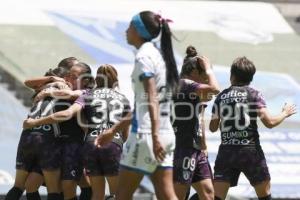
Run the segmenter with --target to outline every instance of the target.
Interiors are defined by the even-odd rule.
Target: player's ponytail
[[[166,72],[167,86],[175,93],[176,93],[178,85],[179,76],[178,74],[176,62],[174,56],[171,37],[172,35],[168,23],[165,19],[162,19],[161,24],[162,27],[161,28],[162,33],[161,34],[161,48],[163,57],[166,64]]]
[[[163,59],[164,59],[166,67],[166,79],[167,87],[170,91],[175,92],[177,91],[178,82],[179,78],[178,72],[173,50],[172,41],[171,37],[172,35],[170,28],[168,24],[169,20],[162,18],[161,16],[150,11],[143,11],[133,17],[133,21],[134,20],[138,22],[141,21],[142,26],[138,28],[138,32],[141,37],[146,41],[150,41],[153,39],[158,37],[161,32],[160,47]]]

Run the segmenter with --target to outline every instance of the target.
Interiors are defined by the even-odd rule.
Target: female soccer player
[[[26,179],[25,185],[26,197],[28,200],[41,200],[38,190],[41,185],[45,183],[42,171],[40,167],[36,164],[37,165],[33,166],[27,178]],[[65,78],[66,76],[69,72],[69,70],[64,67],[59,66],[53,70],[51,68],[45,75],[45,77],[38,79],[33,79],[32,78],[33,82],[30,80],[26,80],[27,83],[32,86],[37,86],[37,85],[42,86],[41,81],[45,80],[50,77],[53,77],[52,80],[58,80],[55,85],[51,83],[47,84],[48,88],[52,87],[56,87],[58,89],[63,88],[65,89],[69,87],[64,81],[64,79],[60,80],[58,76],[55,74],[60,74],[64,71],[64,77],[60,76],[60,77]],[[36,87],[36,92],[33,98],[38,96],[41,87],[37,88]],[[68,60],[68,58],[64,59],[59,63],[61,63]],[[34,82],[36,85],[33,84]]]
[[[83,169],[80,155],[83,143],[84,133],[78,124],[75,116],[69,120],[65,122],[59,124],[60,129],[61,133],[60,137],[62,152],[62,188],[64,195],[64,199],[76,199],[76,188],[77,184],[82,176]],[[64,110],[73,103],[73,101],[85,91],[85,89],[93,87],[94,80],[91,76],[91,70],[89,66],[84,63],[78,62],[70,69],[69,75],[66,77],[66,81],[70,83],[73,89],[74,90],[67,89],[53,90],[49,89],[41,91],[36,98],[43,99],[48,96],[52,96],[59,99],[55,106],[55,111]],[[84,183],[87,181],[81,181],[81,189],[80,200],[89,199],[91,192],[87,183]]]
[[[89,91],[84,95],[77,99],[75,103],[71,107],[66,110],[52,114],[48,117],[34,120],[27,120],[26,124],[28,127],[51,123],[63,122],[71,116],[78,114],[82,111],[88,124],[81,121],[88,129],[83,152],[84,156],[84,163],[87,173],[90,178],[92,189],[93,190],[92,199],[95,200],[104,199],[105,185],[105,176],[108,181],[111,194],[114,196],[118,182],[117,176],[119,171],[119,162],[122,150],[122,144],[127,139],[128,129],[130,122],[130,111],[129,102],[125,96],[115,90],[118,85],[117,71],[111,65],[103,65],[98,69],[96,81],[97,83],[97,88]],[[110,128],[119,123],[123,118],[127,120],[127,124],[114,138],[112,142],[104,146],[98,148],[94,145],[96,137],[105,130]]]
[[[48,73],[48,76],[40,77],[42,78],[29,79],[25,81],[25,85],[32,88],[36,90],[36,94],[34,95],[35,99],[35,103],[42,99],[39,93],[39,92],[48,82],[47,87],[50,87],[50,84],[54,84],[51,86],[57,86],[58,89],[67,89],[69,85],[66,85],[65,80],[60,78],[56,76],[55,75],[54,71],[58,69],[62,70],[62,69],[66,70],[66,75],[70,70],[73,65],[79,63],[78,59],[74,57],[67,57],[60,61],[57,67],[53,70],[50,69],[47,73]],[[25,184],[26,196],[28,200],[41,200],[40,196],[38,192],[38,188],[44,183],[43,175],[41,170],[39,166],[37,166],[32,169],[27,178]],[[81,196],[88,196],[89,186],[85,184],[82,190]],[[85,198],[81,198],[81,200],[89,200],[88,198],[84,199]]]
[[[212,118],[210,124],[210,130],[215,133],[220,127],[221,135],[221,142],[215,163],[214,172],[214,179],[215,199],[220,200],[225,199],[229,188],[237,185],[238,179],[241,172],[243,172],[255,190],[259,200],[271,200],[270,185],[270,176],[263,151],[260,144],[257,123],[257,117],[259,117],[263,124],[268,128],[272,128],[280,124],[286,118],[296,113],[296,109],[295,105],[284,105],[280,114],[276,116],[271,116],[268,111],[265,101],[261,93],[255,89],[249,86],[256,71],[254,64],[245,57],[240,57],[235,59],[231,67],[231,74],[230,76],[231,86],[220,93],[217,97],[214,104],[212,112]]]
[[[219,88],[218,83],[212,70],[208,58],[201,56],[197,56],[196,48],[189,46],[186,51],[187,55],[185,59],[182,67],[179,91],[175,96],[174,101],[175,115],[175,119],[173,126],[176,136],[176,146],[174,156],[174,173],[175,191],[179,200],[184,200],[188,189],[191,185],[197,192],[200,198],[204,200],[213,200],[214,196],[211,171],[210,166],[204,151],[202,151],[203,145],[206,141],[201,141],[201,136],[204,132],[204,121],[203,121],[205,106],[203,102],[210,100],[212,96],[219,92]],[[201,127],[199,127],[199,115],[201,115]]]
[[[120,182],[117,193],[117,199],[132,199],[133,194],[145,174],[150,175],[153,182],[158,199],[173,200],[177,200],[173,187],[172,175],[173,157],[173,152],[175,145],[175,138],[173,129],[170,120],[170,100],[172,96],[172,92],[176,91],[179,78],[173,53],[171,38],[171,32],[169,28],[168,21],[160,16],[150,11],[144,11],[134,15],[126,32],[128,44],[134,46],[137,50],[135,57],[135,65],[131,76],[134,89],[135,97],[134,120],[133,118],[131,133],[123,151],[121,162]],[[161,33],[160,44],[161,51],[155,47],[151,40],[157,37]],[[101,138],[99,141],[101,145]]]
[[[76,195],[76,191],[77,185],[83,175],[82,152],[84,137],[85,133],[78,122],[76,115],[68,120],[58,124],[61,126],[61,134],[60,139],[62,147],[62,180],[62,188],[65,200],[73,200],[77,199]],[[86,64],[81,62],[76,64],[71,68],[69,77],[66,78],[67,81],[71,83],[73,90],[59,90],[51,92],[53,96],[60,99],[56,108],[56,111],[64,110],[71,106],[76,98],[81,95],[85,93],[87,89],[93,88],[94,84],[94,79],[91,74],[91,68]],[[82,188],[81,192],[91,193]],[[88,191],[88,186],[84,188]]]
[[[16,200],[20,198],[23,192],[26,180],[30,172],[37,166],[41,168],[47,188],[48,194],[48,200],[60,199],[60,162],[61,164],[60,155],[60,145],[56,137],[59,133],[57,123],[52,125],[45,125],[28,129],[23,129],[23,131],[18,146],[16,168],[17,169],[14,187],[10,190],[6,196],[5,200]],[[53,111],[54,100],[52,98],[48,98],[39,102],[32,107],[29,117],[36,118],[48,115]],[[66,71],[61,68],[57,68],[51,71],[52,74],[46,73],[46,75],[54,75],[59,77],[63,77],[66,75]]]

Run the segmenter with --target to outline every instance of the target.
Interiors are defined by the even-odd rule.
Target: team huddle
[[[286,118],[296,113],[296,106],[285,104],[280,114],[273,116],[269,114],[263,95],[253,87],[249,86],[256,71],[255,65],[245,57],[239,57],[232,62],[230,77],[231,86],[221,91],[208,57],[199,55],[193,46],[187,47],[180,74],[178,73],[173,51],[171,38],[172,34],[168,24],[169,20],[150,11],[144,11],[134,15],[126,32],[127,43],[136,48],[134,66],[131,76],[134,95],[134,105],[132,109],[128,100],[119,90],[117,70],[112,65],[104,64],[97,69],[96,77],[92,76],[90,66],[74,57],[69,57],[62,60],[57,67],[46,72],[44,76],[24,81],[25,85],[35,90],[30,111],[23,123],[23,128],[17,151],[15,184],[7,194],[5,200],[19,200],[25,191],[28,200],[41,200],[38,190],[41,185],[47,186],[47,200],[96,200],[107,199],[128,200],[132,198],[144,175],[150,176],[158,200],[184,200],[189,198],[190,186],[197,192],[190,199],[213,200],[224,200],[230,187],[236,186],[241,172],[243,172],[255,190],[259,200],[271,200],[269,171],[259,140],[257,118],[267,127],[272,128],[278,125]],[[219,128],[221,135],[221,142],[215,162],[213,174],[208,160],[204,116],[207,103],[215,98],[208,130],[215,133]],[[79,185],[81,191],[80,196],[76,197],[76,189]],[[109,195],[105,196],[105,184],[109,186]],[[160,40],[159,49],[152,40]]]

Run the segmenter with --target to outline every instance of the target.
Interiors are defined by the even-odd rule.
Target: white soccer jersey
[[[154,77],[159,100],[160,116],[159,114],[160,120],[159,118],[160,123],[159,134],[174,134],[172,126],[170,120],[170,107],[171,95],[166,92],[166,70],[165,63],[161,54],[154,44],[150,42],[146,42],[139,48],[136,54],[135,59],[135,64],[134,69],[131,76],[132,80],[132,84],[135,96],[135,105],[134,118],[132,126],[132,133],[151,133],[151,123],[148,106],[148,98],[145,92],[143,83],[143,79],[149,77]]]

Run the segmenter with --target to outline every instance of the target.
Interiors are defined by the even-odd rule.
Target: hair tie
[[[172,20],[168,18],[163,18],[160,14],[156,14],[156,15],[161,23],[165,22],[168,23],[173,23],[173,20]]]

